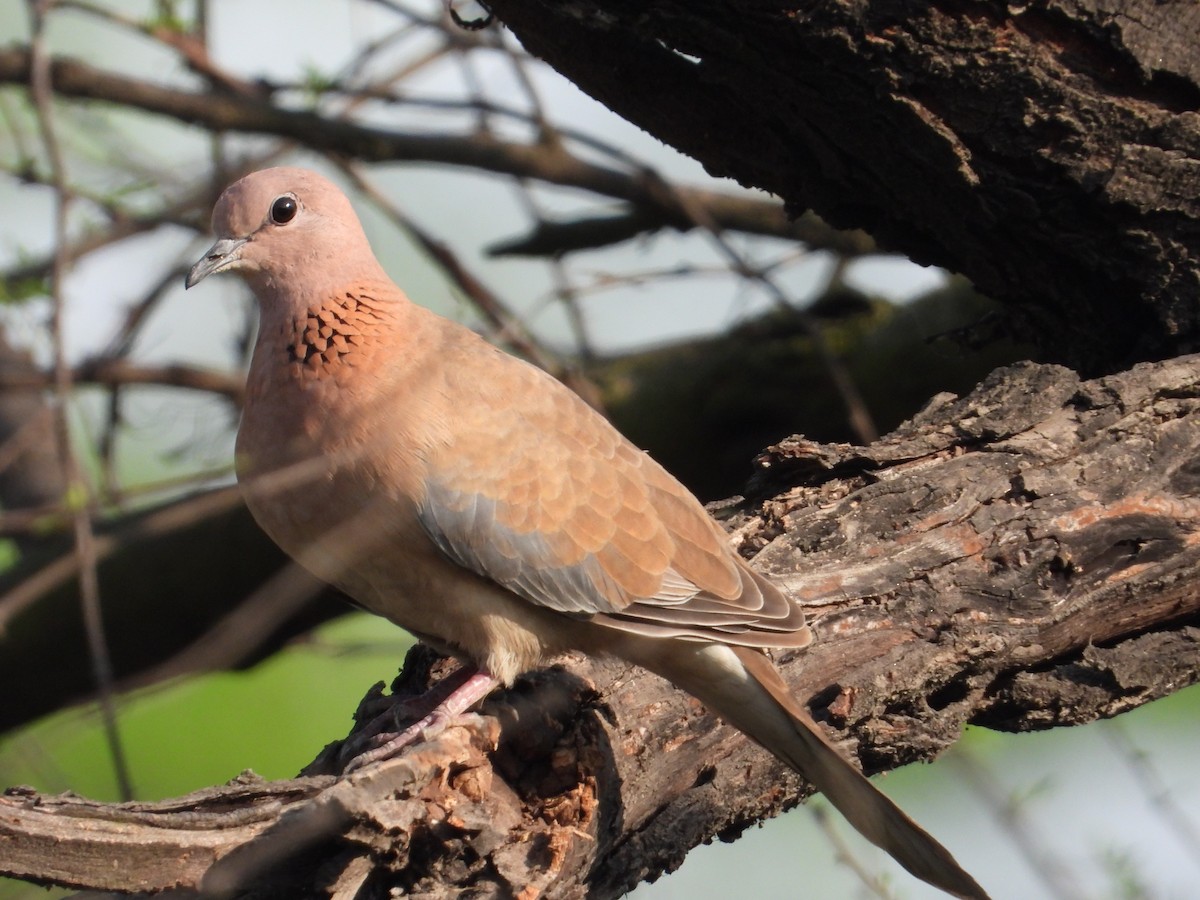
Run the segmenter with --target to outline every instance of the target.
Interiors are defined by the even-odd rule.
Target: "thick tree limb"
[[[788,440],[763,454],[753,497],[731,518],[736,541],[812,609],[818,639],[812,648],[779,660],[792,686],[873,772],[935,755],[956,739],[964,723],[1022,730],[1112,715],[1200,680],[1200,418],[1200,357],[1188,357],[1088,382],[1059,367],[1023,365],[1000,371],[962,401],[943,397],[892,435],[865,449]],[[107,807],[19,791],[0,801],[0,836],[6,840],[6,871],[42,881],[111,888],[113,858],[122,865],[121,883],[154,889],[237,882],[253,897],[378,897],[396,886],[417,897],[481,896],[616,897],[636,882],[679,863],[687,849],[708,836],[731,834],[798,801],[804,787],[775,762],[662,681],[615,662],[573,661],[565,671],[536,674],[484,708],[487,716],[374,771],[335,784],[323,776],[265,785],[248,781],[164,805]],[[417,664],[399,690],[424,682],[428,673]]]
[[[569,4],[532,0],[497,0],[488,4],[529,49],[612,110],[705,164],[709,171],[776,193],[797,213],[810,208],[835,225],[864,228],[886,246],[966,274],[985,293],[1031,314],[1050,357],[1110,371],[1131,358],[1158,358],[1194,350],[1200,341],[1200,81],[1200,8],[1190,0],[1169,0],[931,3],[898,5],[887,1],[791,3],[593,0]]]

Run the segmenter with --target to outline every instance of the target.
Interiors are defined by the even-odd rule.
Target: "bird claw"
[[[453,722],[458,718],[440,706],[432,712],[398,732],[381,732],[374,734],[362,742],[355,742],[353,747],[349,742],[343,752],[365,747],[344,764],[343,772],[347,774],[360,770],[376,762],[392,758],[408,746],[432,740],[439,735]]]
[[[339,766],[344,773],[359,771],[373,763],[392,758],[405,748],[435,738],[492,690],[496,683],[494,678],[485,670],[464,666],[441,681],[421,696],[393,699],[388,708],[374,717],[361,731],[347,739],[338,753]]]

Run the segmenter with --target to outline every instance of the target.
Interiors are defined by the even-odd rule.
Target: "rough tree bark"
[[[983,292],[1029,315],[1029,332],[1041,337],[1049,359],[1110,372],[1134,359],[1159,359],[1196,349],[1200,331],[1200,8],[1190,0],[1043,0],[1017,4],[985,0],[896,4],[890,0],[790,3],[593,0],[564,4],[546,0],[489,0],[489,5],[526,46],[608,107],[705,164],[710,172],[776,193],[795,214],[811,208],[836,225],[865,229],[885,246],[968,275]]]
[[[1113,715],[1197,681],[1200,663],[1200,357],[1187,357],[1087,382],[1061,367],[1029,364],[999,371],[965,399],[942,397],[901,429],[869,448],[784,441],[761,456],[754,497],[726,510],[735,542],[811,608],[818,638],[813,647],[779,660],[791,685],[872,772],[937,755],[971,722],[1006,731],[1042,728]],[[666,683],[619,663],[582,660],[555,672],[535,674],[486,706],[484,717],[375,770],[339,782],[323,774],[269,785],[250,778],[169,803],[110,806],[13,790],[0,800],[0,872],[99,889],[205,889],[218,896],[235,884],[243,897],[386,897],[395,886],[416,897],[618,897],[639,881],[678,864],[691,845],[717,834],[728,836],[799,801],[806,786]],[[412,665],[401,691],[429,677],[423,666]]]
[[[1195,348],[1200,330],[1200,59],[1195,44],[1200,12],[1191,2],[1088,0],[1026,3],[750,3],[494,0],[490,4],[526,45],[612,108],[721,173],[777,193],[794,212],[811,207],[837,224],[862,226],[893,247],[970,275],[982,289],[1022,312],[1050,358],[1112,373],[1134,359],[1165,359]],[[937,754],[970,722],[1003,729],[1041,728],[1115,714],[1196,681],[1200,666],[1198,567],[1200,358],[1184,357],[1085,382],[1068,369],[1030,365],[1000,372],[964,401],[938,400],[900,431],[868,448],[818,446],[793,438],[765,453],[752,497],[729,520],[743,549],[811,605],[819,640],[808,652],[781,661],[793,686],[873,771]],[[0,802],[7,872],[71,885],[154,889],[238,883],[252,896],[382,897],[394,885],[420,896],[453,896],[467,885],[481,896],[615,897],[640,878],[674,865],[698,839],[736,831],[802,797],[803,785],[676,692],[613,663],[573,662],[563,674],[536,676],[487,707],[505,727],[488,718],[369,774],[335,784],[323,776],[271,785],[248,782],[153,808],[102,807],[15,791]],[[233,127],[284,130],[290,121]]]

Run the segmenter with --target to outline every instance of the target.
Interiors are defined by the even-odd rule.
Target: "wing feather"
[[[455,428],[453,441],[430,448],[425,494],[418,506],[419,522],[436,546],[452,561],[500,584],[525,599],[566,614],[586,616],[611,627],[642,634],[724,641],[752,646],[804,646],[810,639],[800,608],[768,581],[750,570],[733,551],[725,534],[684,487],[558,382],[536,369],[503,357],[504,396],[491,396],[486,380],[472,387],[482,394],[479,417],[470,430]]]

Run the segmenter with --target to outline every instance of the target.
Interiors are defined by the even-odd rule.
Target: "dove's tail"
[[[649,654],[641,663],[682,687],[809,780],[863,836],[887,852],[912,874],[954,896],[971,900],[988,900],[988,895],[941,844],[920,827],[883,794],[829,742],[817,724],[798,703],[768,658],[758,650],[717,644],[690,643],[686,649],[673,640],[671,650],[642,646]],[[629,658],[646,656],[630,653]]]

